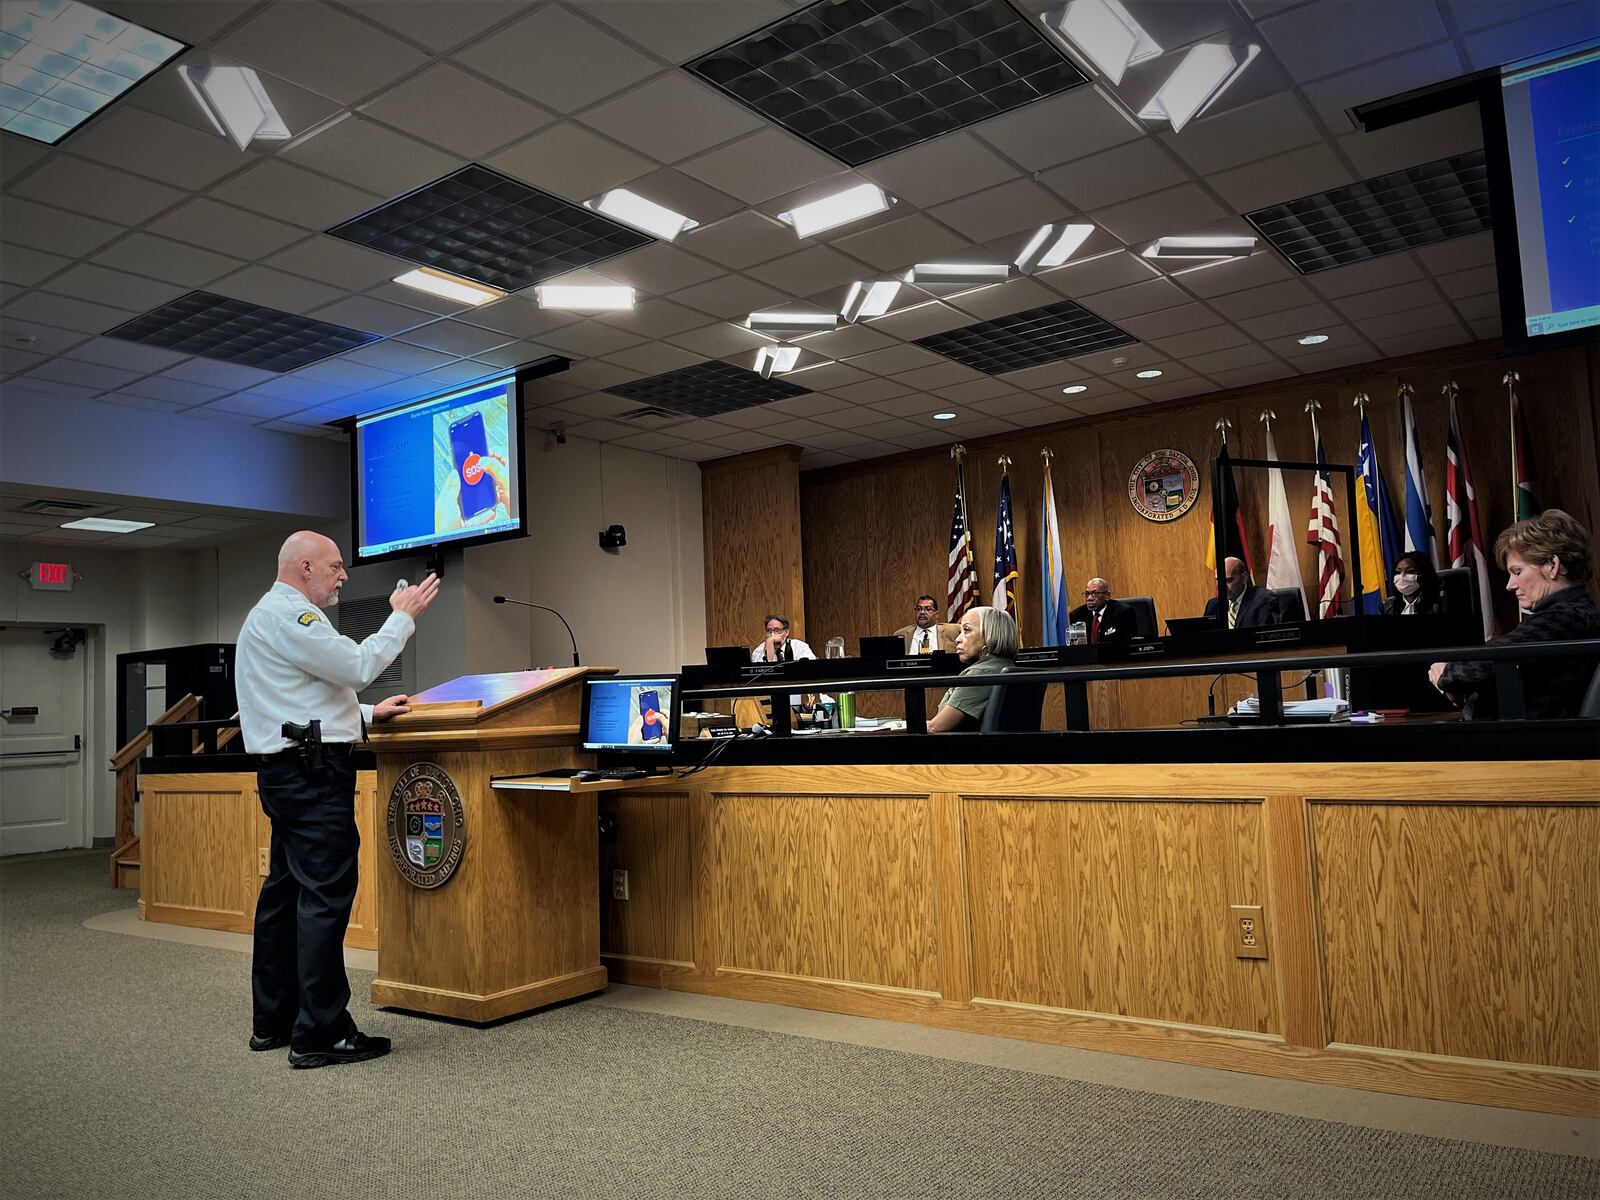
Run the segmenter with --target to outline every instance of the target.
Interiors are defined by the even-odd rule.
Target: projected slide
[[[1600,49],[1503,76],[1502,83],[1515,206],[1527,332],[1531,337],[1600,325]]]
[[[647,680],[593,680],[589,686],[586,749],[670,749],[670,738],[667,727],[671,708],[673,679],[666,678]]]
[[[357,421],[356,452],[361,556],[369,556],[517,530],[521,527],[512,405],[513,382],[503,379]]]

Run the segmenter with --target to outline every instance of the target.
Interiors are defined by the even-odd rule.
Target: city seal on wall
[[[1139,515],[1149,520],[1159,522],[1171,521],[1185,514],[1195,504],[1199,491],[1199,475],[1195,463],[1186,454],[1174,449],[1159,449],[1148,454],[1136,464],[1129,477],[1128,494],[1130,502]]]
[[[435,889],[449,880],[461,862],[466,842],[465,810],[456,783],[444,769],[433,763],[422,762],[406,767],[394,784],[387,805],[388,844],[395,867],[413,886],[423,889]]]

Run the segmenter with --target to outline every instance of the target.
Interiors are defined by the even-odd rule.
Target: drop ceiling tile
[[[70,358],[126,370],[141,375],[164,370],[180,362],[187,356],[164,349],[111,338],[95,338],[81,343],[67,352]]]
[[[85,388],[97,392],[112,390],[139,378],[139,373],[66,358],[57,358],[38,366],[26,375],[19,378],[18,382],[25,386],[44,380]]]
[[[46,355],[27,352],[14,346],[0,345],[0,373],[11,375],[26,371],[46,361]]]
[[[540,334],[541,341],[568,355],[595,356],[611,354],[628,346],[636,345],[643,339],[635,333],[603,324],[595,320],[585,320]]]
[[[862,166],[859,173],[904,201],[925,208],[1020,177],[1020,171],[966,131],[958,131],[906,149]]]
[[[718,415],[719,424],[735,428],[752,430],[767,429],[785,421],[797,414],[777,410],[776,402]],[[633,408],[635,402],[626,402]]]
[[[410,345],[395,340],[383,340],[341,355],[340,360],[374,367],[404,375],[419,374],[445,365],[455,360],[455,356]]]
[[[466,384],[498,374],[502,369],[473,359],[462,359],[431,370],[417,377],[414,382],[427,382],[431,391],[433,387],[448,388]]]
[[[1079,299],[1143,282],[1157,280],[1158,273],[1135,254],[1119,251],[1081,262],[1074,262],[1033,276],[1068,298]]]
[[[426,70],[381,94],[378,98],[362,106],[362,114],[468,159],[477,159],[508,142],[552,123],[556,116],[501,88],[491,85],[448,62],[437,62]]]
[[[1462,321],[1451,308],[1442,304],[1433,304],[1392,312],[1379,318],[1357,321],[1356,326],[1367,337],[1374,340],[1447,327],[1460,328]]]
[[[1219,324],[1182,333],[1149,339],[1152,345],[1170,357],[1187,362],[1192,355],[1202,354],[1247,343],[1251,340],[1233,324]],[[1125,327],[1144,318],[1135,318],[1124,322]]]
[[[265,159],[212,189],[210,195],[214,198],[306,229],[319,231],[376,206],[383,197],[327,178],[279,159]]]
[[[1191,123],[1178,134],[1163,133],[1160,138],[1182,159],[1203,175],[1316,142],[1321,136],[1298,99],[1291,92],[1281,92]]]
[[[1469,104],[1369,133],[1350,133],[1337,138],[1338,148],[1349,157],[1362,178],[1369,178],[1481,149],[1483,144],[1481,125],[1476,104]]]
[[[1144,342],[1216,327],[1223,324],[1223,318],[1205,305],[1194,303],[1180,305],[1148,314],[1126,317],[1119,321],[1120,326]]]
[[[35,323],[7,308],[0,316],[0,341],[30,352],[46,355],[60,354],[86,340],[84,332]]]
[[[0,279],[20,287],[27,287],[38,283],[73,263],[72,259],[18,246],[2,246],[0,250]]]
[[[981,242],[1037,229],[1042,224],[1061,219],[1066,214],[1059,198],[1029,179],[1018,179],[936,207],[929,214],[973,241]]]
[[[1492,233],[1484,232],[1420,248],[1415,252],[1429,271],[1437,275],[1495,262]]]
[[[1371,361],[1379,357],[1379,352],[1362,340],[1335,348],[1296,356],[1290,359],[1291,364],[1304,373],[1309,374],[1345,367]],[[1357,336],[1352,332],[1351,337]]]
[[[191,245],[249,260],[259,259],[304,238],[307,234],[303,230],[197,196],[150,224],[147,230]]]
[[[883,415],[903,418],[914,421],[919,417],[930,423],[933,412],[949,410],[953,404],[934,395],[919,391],[874,402],[872,408]]]
[[[841,289],[836,302],[843,303],[843,288],[850,282],[860,278],[863,273],[861,264],[827,245],[811,245],[776,260],[747,268],[746,273],[796,298],[809,295],[824,289]]]
[[[1217,371],[1228,370],[1269,363],[1283,367],[1279,359],[1259,344],[1247,344],[1218,349],[1207,353],[1189,355],[1184,361],[1184,365],[1196,373],[1211,376]],[[1282,368],[1286,374],[1288,368]]]
[[[680,237],[684,249],[735,269],[740,269],[793,253],[800,244],[791,227],[761,213],[746,211]]]
[[[193,415],[214,415],[217,411],[250,416],[262,420],[284,417],[303,408],[297,401],[284,400],[264,395],[240,392],[213,402]]]
[[[731,144],[684,161],[678,167],[682,171],[721,191],[751,204],[757,204],[839,174],[841,169],[837,162],[784,131],[769,127]]]
[[[1034,308],[1058,302],[1056,294],[1033,278],[1021,276],[1000,284],[982,288],[949,298],[948,303],[953,307],[980,319],[989,320]]]
[[[1473,340],[1473,335],[1459,325],[1417,332],[1394,337],[1379,339],[1377,344],[1386,356],[1397,356],[1421,352],[1465,343]]]
[[[513,295],[478,308],[463,311],[461,318],[471,325],[504,333],[508,335],[534,342],[540,341],[544,333],[576,322],[583,317],[579,313],[557,310],[542,310],[531,296]]]
[[[725,358],[754,350],[762,345],[771,345],[770,339],[754,333],[742,326],[728,322],[719,322],[669,337],[665,340],[707,358]]]
[[[807,349],[837,361],[856,357],[902,344],[896,339],[870,326],[859,324],[839,327],[836,331],[800,338],[799,343]],[[858,362],[851,364],[858,369],[866,369],[864,364]]]
[[[285,159],[382,197],[395,197],[449,173],[461,165],[461,160],[359,116],[352,115],[283,152]]]
[[[798,373],[795,381],[818,392],[827,392],[850,384],[869,381],[872,377],[865,372],[841,362],[833,361]],[[816,415],[809,411],[801,415]],[[796,401],[803,399],[797,396]]]
[[[1013,387],[993,377],[989,377],[937,389],[937,395],[946,400],[960,404],[980,406],[986,412],[998,414],[999,410],[992,403],[1004,398],[1014,398],[1019,395]],[[1036,398],[1031,396],[1026,397],[1029,405],[1036,404]]]
[[[323,321],[382,335],[392,335],[433,320],[433,314],[387,303],[365,296],[350,296],[334,302],[310,314]]]
[[[1474,69],[1485,69],[1547,52],[1552,49],[1590,40],[1594,37],[1595,24],[1592,6],[1581,2],[1534,13],[1524,19],[1499,25],[1486,31],[1469,34],[1463,39],[1470,67]]]
[[[535,186],[579,203],[650,171],[654,164],[649,160],[571,122],[562,122],[508,148],[488,160],[491,166]]]
[[[803,444],[812,436],[825,436],[836,431],[830,427],[808,419],[785,418],[764,430],[767,435],[788,442]]]
[[[887,420],[881,419],[873,423],[857,427],[856,432],[865,439],[900,444],[907,437],[925,434],[926,430],[903,418],[891,418]],[[880,418],[884,415],[878,412]]]
[[[1208,179],[1212,187],[1239,212],[1245,212],[1354,183],[1354,177],[1326,143],[1318,143],[1230,170],[1211,174]]]
[[[882,414],[863,403],[853,403],[847,402],[846,407],[821,414],[817,419],[831,427],[854,432],[859,437],[859,430],[863,427],[874,425],[882,420]]]
[[[399,34],[436,52],[449,50],[478,35],[490,27],[526,10],[526,5],[516,0],[408,0],[404,3],[396,3],[392,0],[346,0],[345,6]]]
[[[310,279],[348,291],[358,291],[392,279],[407,269],[408,265],[389,256],[371,251],[342,240],[318,234],[265,259],[262,265]]]
[[[271,308],[302,315],[338,300],[343,293],[340,289],[261,266],[252,266],[217,281],[214,291],[219,294]]]
[[[1285,378],[1289,371],[1286,367],[1268,363],[1233,369],[1213,371],[1209,376],[1214,382],[1229,388],[1241,388]]]
[[[830,393],[852,405],[874,404],[910,393],[912,389],[892,379],[874,379],[865,382],[836,387]]]
[[[575,364],[561,376],[563,380],[592,391],[597,391],[644,378],[647,372],[596,359],[590,359]],[[626,403],[631,407],[638,407],[638,401],[624,401],[619,397],[608,397],[608,399]],[[570,397],[559,402],[569,407],[574,401]]]
[[[1091,379],[1091,374],[1075,360],[1063,360],[998,375],[995,379],[1012,386],[1042,393],[1047,392],[1059,398],[1061,387]]]
[[[1237,323],[1256,338],[1265,340],[1287,335],[1321,331],[1331,325],[1340,323],[1339,318],[1326,305],[1312,304],[1296,308],[1242,319]]]
[[[561,4],[550,4],[454,55],[461,63],[560,113],[572,113],[661,70],[661,65],[634,50]]]
[[[1196,185],[1188,183],[1091,213],[1089,218],[1129,245],[1146,242],[1159,236],[1191,234],[1200,226],[1223,219],[1229,215]]]
[[[1499,297],[1497,293],[1484,294],[1466,297],[1456,300],[1455,307],[1462,317],[1470,323],[1488,320],[1498,321],[1500,314]]]
[[[668,243],[659,242],[605,261],[606,274],[621,283],[631,285],[643,293],[657,296],[697,284],[725,273],[723,269]]]
[[[662,298],[639,302],[631,311],[602,314],[598,320],[647,338],[659,338],[701,327],[705,324],[705,315]]]
[[[837,451],[846,446],[858,444],[860,439],[852,432],[827,428],[827,432],[813,433],[805,438],[804,445],[825,451]]]
[[[242,389],[286,378],[268,370],[204,358],[193,358],[164,371],[158,378],[172,379],[227,391]]]
[[[1199,297],[1207,299],[1297,277],[1295,273],[1272,252],[1263,250],[1243,259],[1223,261],[1174,273],[1169,276],[1187,291]]]
[[[1503,331],[1500,317],[1471,321],[1470,326],[1474,338],[1491,341],[1502,337]]]
[[[1444,40],[1449,36],[1436,5],[1392,5],[1383,0],[1346,0],[1339,4],[1311,4],[1265,18],[1256,23],[1280,61],[1296,81],[1307,81],[1361,65],[1374,57],[1375,39],[1380,41],[1383,52],[1390,53]]]
[[[4,237],[7,242],[75,258],[89,253],[124,231],[122,227],[7,196],[5,203]]]
[[[201,189],[255,161],[255,154],[240,154],[230,141],[198,128],[176,122],[130,106],[114,107],[72,137],[73,153],[187,189]]]
[[[0,157],[0,181],[8,186],[27,169],[51,152],[51,148],[36,142],[18,138],[8,140],[6,154]]]
[[[461,357],[465,357],[503,345],[512,339],[504,333],[453,320],[440,320],[408,331],[398,336],[405,342]]]
[[[26,294],[8,304],[4,310],[4,319],[8,326],[13,322],[32,323],[97,334],[120,324],[135,315],[135,310],[114,308],[81,300],[35,291]]]
[[[743,210],[744,203],[673,168],[663,167],[629,180],[627,184],[628,189],[674,211],[684,214],[704,226]]]
[[[1306,285],[1297,279],[1291,279],[1235,293],[1213,299],[1210,305],[1231,320],[1258,316],[1312,303],[1316,298]]]
[[[201,288],[244,266],[244,261],[139,231],[135,231],[95,255],[95,261],[101,265],[162,280],[189,288]]]
[[[88,160],[59,154],[48,159],[12,190],[13,194],[124,225],[140,224],[183,199],[185,193]]]
[[[1085,307],[1106,320],[1116,322],[1128,317],[1174,307],[1185,302],[1188,297],[1167,279],[1153,279],[1140,283],[1095,295],[1085,302]]]
[[[1412,282],[1423,277],[1411,254],[1395,253],[1357,263],[1322,271],[1306,278],[1307,284],[1316,292],[1326,297],[1334,298]]]
[[[931,301],[897,310],[868,322],[870,327],[900,339],[910,341],[970,324],[972,319],[970,314],[943,302]]]
[[[322,361],[294,372],[292,377],[343,389],[349,392],[361,391],[397,382],[400,377],[397,373],[346,361],[342,357]]]
[[[1189,176],[1156,139],[1147,137],[1044,171],[1039,181],[1082,213],[1188,182]]]
[[[645,374],[660,374],[690,366],[703,360],[697,354],[660,342],[651,341],[613,352],[605,360]]]
[[[1336,307],[1352,319],[1364,320],[1413,308],[1440,304],[1441,298],[1437,287],[1432,281],[1420,280],[1411,283],[1379,289],[1372,292],[1343,297],[1335,301]]]
[[[1343,133],[1358,128],[1346,110],[1358,105],[1457,77],[1462,73],[1461,61],[1451,43],[1443,42],[1410,51],[1357,67],[1303,86],[1300,91],[1334,134]]]
[[[943,360],[940,355],[918,346],[903,344],[889,347],[859,355],[847,355],[843,356],[849,364],[875,375],[896,379],[904,373],[923,367],[937,365]]]
[[[884,272],[899,271],[918,262],[938,261],[939,256],[968,248],[967,240],[921,213],[915,213],[839,238],[834,243],[836,248]]]
[[[706,313],[711,316],[726,319],[743,318],[753,311],[760,311],[767,306],[785,300],[784,294],[771,286],[740,275],[728,275],[672,293],[671,297],[674,301]]]
[[[685,71],[663,75],[583,113],[583,122],[621,143],[661,161],[674,163],[759,128],[763,122],[752,112],[730,100]]]
[[[1090,85],[1036,102],[975,126],[972,131],[1027,172],[1041,171],[1065,161],[1080,158],[1141,137],[1145,131]]]
[[[45,378],[28,375],[13,378],[7,385],[12,392],[26,391],[36,393],[84,398],[95,396],[101,389],[83,387],[62,383]]]
[[[691,0],[685,4],[664,4],[657,0],[609,0],[593,7],[592,15],[628,39],[651,50],[668,61],[679,64],[741,36],[789,13],[780,0]]]
[[[827,394],[812,393],[776,401],[761,407],[779,416],[815,418],[849,407],[848,402]],[[808,370],[791,373],[790,382],[803,386],[811,386],[812,375]],[[719,420],[730,423],[735,414],[731,413],[719,416]]]
[[[1079,369],[1108,378],[1119,386],[1131,383],[1134,372],[1140,369],[1169,362],[1153,347],[1144,344],[1134,343],[1081,356],[1074,360]],[[1067,402],[1075,404],[1079,401],[1074,398]],[[1014,379],[1013,375],[1005,377],[1009,380]]]
[[[985,395],[993,395],[1008,390],[1007,385],[1000,383],[973,368],[947,360],[938,363],[901,372],[896,375],[897,382],[921,391],[929,391],[973,385],[983,388]]]
[[[419,68],[428,60],[426,54],[346,14],[318,3],[270,7],[223,37],[215,46],[220,55],[270,73],[349,105]]]

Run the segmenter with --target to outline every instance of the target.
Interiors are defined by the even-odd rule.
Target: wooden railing
[[[124,745],[110,761],[110,767],[115,775],[116,827],[114,848],[109,861],[110,884],[114,887],[130,886],[139,865],[138,839],[135,832],[135,812],[137,801],[138,760],[150,746],[153,736],[148,726]],[[187,721],[199,710],[200,699],[192,694],[186,694],[153,722],[152,726]],[[194,750],[200,749],[197,738]]]

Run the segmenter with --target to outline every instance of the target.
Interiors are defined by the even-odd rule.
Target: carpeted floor
[[[24,1197],[520,1197],[995,1197],[1462,1200],[1600,1197],[1600,1161],[1389,1132],[1217,1105],[1015,1071],[577,1002],[486,1030],[374,1012],[364,998],[370,975],[353,973],[357,1022],[398,1041],[390,1058],[356,1066],[295,1073],[278,1053],[248,1053],[248,959],[234,952],[85,930],[83,920],[115,906],[99,854],[0,864],[0,1006],[7,1036],[0,1066],[0,1195]]]

